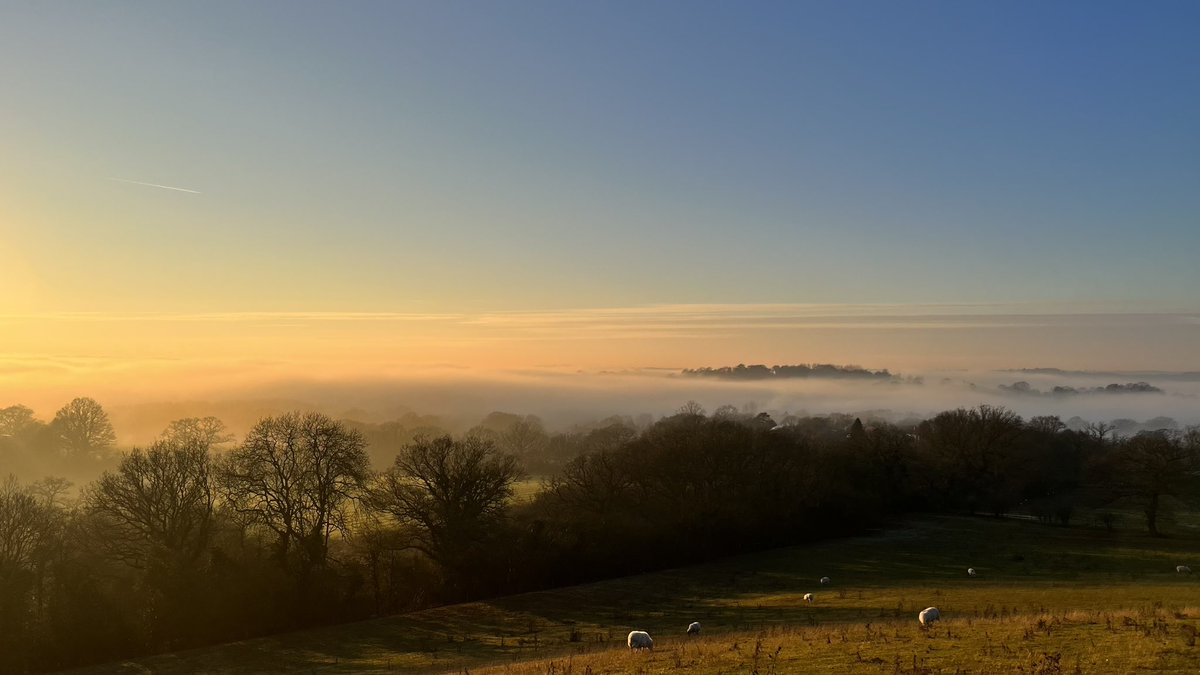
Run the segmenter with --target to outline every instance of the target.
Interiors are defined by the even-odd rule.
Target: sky
[[[492,2],[0,2],[0,395],[0,400],[102,387],[131,394],[301,376],[336,377],[442,371],[634,369],[825,361],[904,369],[1036,367],[1200,370],[1200,222],[1200,4],[1192,2]]]

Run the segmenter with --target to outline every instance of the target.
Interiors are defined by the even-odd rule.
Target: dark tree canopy
[[[932,486],[935,497],[956,505],[1001,514],[1016,502],[1016,492],[1011,479],[1018,475],[1014,470],[1021,458],[1018,450],[1023,429],[1022,418],[1006,408],[987,405],[969,409],[962,408],[941,413],[918,426],[919,450],[934,471],[929,476],[936,476],[939,483]]]

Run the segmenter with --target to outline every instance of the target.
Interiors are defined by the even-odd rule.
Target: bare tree
[[[77,456],[94,455],[111,446],[116,440],[115,433],[107,414],[99,403],[92,398],[80,397],[73,400],[57,412],[51,425],[57,435],[64,454]]]
[[[276,554],[282,562],[298,560],[301,574],[325,563],[330,534],[345,530],[347,507],[356,497],[370,474],[363,436],[322,414],[294,412],[260,420],[250,432],[241,446],[230,451],[222,463],[220,474],[221,490],[231,506],[251,522],[268,528],[276,537]]]
[[[1200,444],[1192,437],[1162,432],[1143,432],[1120,443],[1109,460],[1108,481],[1112,497],[1132,500],[1142,507],[1148,532],[1153,535],[1159,535],[1158,521],[1167,500],[1181,499],[1193,492],[1200,481]]]
[[[47,431],[47,425],[34,417],[34,412],[28,407],[21,405],[15,405],[0,409],[0,464],[16,467],[23,463],[27,465],[32,461],[35,454],[43,445],[53,447],[57,444]],[[46,455],[42,454],[41,459],[47,459]]]
[[[135,449],[124,457],[115,471],[105,472],[87,492],[85,501],[89,509],[103,523],[103,531],[98,540],[109,553],[136,568],[162,567],[171,572],[193,565],[207,548],[212,528],[214,497],[208,448],[196,442],[184,444],[161,440],[146,449]]]
[[[17,437],[23,435],[29,428],[39,424],[35,418],[33,410],[23,405],[15,405],[0,409],[0,437]]]
[[[735,420],[739,419],[743,416],[736,406],[729,404],[720,405],[714,412],[712,416],[716,419],[729,420]],[[684,411],[681,407],[680,412]]]
[[[517,420],[506,430],[500,434],[499,442],[504,451],[518,457],[527,457],[543,449],[548,440],[542,421],[537,416],[529,415]]]
[[[607,526],[607,520],[632,501],[629,494],[634,485],[633,477],[627,457],[614,448],[581,455],[568,463],[563,472],[549,481],[547,490],[561,505],[594,514]]]
[[[64,478],[58,477],[47,477],[30,484],[29,489],[40,501],[47,508],[53,510],[62,510],[66,508],[72,482]]]
[[[36,552],[46,535],[49,515],[44,504],[31,489],[18,483],[16,478],[10,475],[0,483],[0,579],[7,579],[32,566]]]
[[[1027,427],[1034,431],[1047,434],[1056,434],[1066,429],[1067,426],[1058,416],[1051,415],[1047,416],[1033,416],[1027,423]]]
[[[1107,438],[1115,432],[1115,426],[1104,422],[1088,423],[1084,429],[1086,433],[1103,445]]]
[[[50,543],[58,529],[57,512],[48,506],[29,488],[18,483],[14,476],[0,482],[0,672],[25,672],[27,664],[23,662],[33,618],[33,608],[42,602],[40,585]]]
[[[403,450],[392,467],[379,477],[372,492],[372,504],[402,522],[416,525],[419,531],[416,547],[445,568],[460,572],[481,543],[487,539],[492,526],[502,519],[505,508],[513,493],[513,483],[522,477],[522,473],[514,457],[500,452],[492,441],[473,436],[458,440],[443,436],[434,439],[419,438]]]
[[[218,418],[211,416],[201,418],[195,417],[179,419],[171,422],[162,434],[161,438],[179,445],[201,447],[211,450],[234,440],[233,434],[229,433],[224,423]]]

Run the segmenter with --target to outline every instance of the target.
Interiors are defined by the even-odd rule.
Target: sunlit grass
[[[527,503],[532,501],[543,488],[544,478],[540,477],[528,477],[523,480],[517,481],[513,486],[513,492],[512,501],[516,503]]]
[[[932,517],[882,534],[734,557],[709,564],[557,590],[527,594],[143,659],[102,672],[343,672],[435,672],[594,673],[689,671],[699,673],[825,670],[837,672],[933,672],[1059,672],[1126,672],[1137,667],[1200,671],[1200,648],[1190,644],[1200,616],[1200,578],[1175,574],[1174,565],[1200,563],[1200,538],[1152,538],[1130,530],[1116,533],[1012,521]],[[623,646],[626,632],[647,629],[657,640],[653,653],[631,654]],[[930,604],[941,608],[945,620],[932,631],[920,631],[915,614]],[[690,641],[683,631],[691,620],[704,623],[704,636]],[[834,580],[828,588],[816,583],[825,574]],[[811,606],[801,599],[806,591],[816,594]],[[979,577],[967,577],[968,566],[978,569]]]
[[[876,672],[893,673],[1103,672],[1124,673],[1139,670],[1194,672],[1200,667],[1200,648],[1195,647],[1199,608],[1186,608],[1112,612],[1074,612],[1017,614],[980,619],[966,618],[945,621],[926,631],[910,619],[808,626],[778,626],[755,630],[733,631],[692,640],[680,634],[661,639],[652,652],[633,652],[619,647],[602,650],[581,649],[567,656],[472,670],[481,675],[642,673],[803,672],[842,673]]]

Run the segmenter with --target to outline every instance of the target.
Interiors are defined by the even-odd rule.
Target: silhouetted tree
[[[135,448],[123,458],[115,471],[105,472],[87,492],[85,501],[89,509],[100,516],[106,526],[103,539],[106,550],[127,564],[141,569],[166,568],[165,573],[194,563],[208,546],[214,508],[214,494],[208,450],[198,439],[185,443],[162,440],[145,449]]]
[[[266,527],[275,535],[275,555],[281,563],[295,562],[302,578],[312,569],[325,564],[330,534],[344,529],[347,506],[358,497],[369,475],[369,463],[365,450],[365,441],[360,434],[321,414],[294,412],[260,420],[250,431],[242,445],[229,452],[220,464],[219,481],[222,493],[233,509],[253,523]]]
[[[1141,506],[1148,531],[1153,535],[1160,534],[1158,523],[1166,499],[1182,499],[1193,495],[1196,489],[1200,467],[1200,446],[1192,438],[1168,432],[1144,432],[1124,440],[1103,460],[1102,469],[1111,498],[1131,500]]]
[[[156,645],[183,633],[189,611],[195,603],[202,558],[210,544],[214,512],[214,494],[208,450],[202,439],[193,438],[184,443],[162,440],[145,449],[136,448],[123,457],[116,470],[107,472],[86,491],[85,503],[91,515],[92,541],[109,557],[134,568],[150,594],[146,602],[156,608],[145,630]]]
[[[729,404],[724,404],[717,407],[713,414],[713,418],[725,420],[735,420],[743,417],[736,406]]]
[[[80,397],[73,400],[57,412],[51,424],[60,442],[60,446],[64,454],[75,456],[95,455],[115,443],[116,436],[107,414],[99,403],[90,398]]]
[[[866,438],[866,433],[865,428],[860,418],[856,417],[849,431],[848,436],[851,440],[860,442]]]
[[[569,462],[562,473],[549,481],[547,492],[560,504],[579,514],[586,514],[596,519],[599,529],[605,530],[622,519],[620,515],[632,509],[631,494],[634,482],[628,455],[617,448],[611,448],[582,455]]]
[[[47,546],[58,526],[57,514],[27,486],[20,485],[12,475],[0,482],[0,672],[22,672],[27,668],[29,652],[26,645],[33,627],[34,612],[39,580],[39,568],[44,564]]]
[[[15,405],[0,409],[0,464],[9,470],[26,474],[43,471],[53,464],[54,450],[57,444],[46,424],[36,419],[32,410],[24,405]]]
[[[1114,426],[1105,422],[1100,422],[1096,423],[1087,423],[1084,430],[1101,444],[1105,443],[1115,430]]]
[[[1057,416],[1034,416],[1028,421],[1027,426],[1030,430],[1041,433],[1050,434],[1054,434],[1066,429],[1067,425]]]
[[[218,418],[211,416],[201,418],[195,417],[175,420],[171,422],[161,435],[162,439],[180,447],[202,448],[210,451],[234,440],[233,434],[229,433],[224,423]]]
[[[919,453],[925,464],[924,477],[934,482],[926,487],[933,498],[957,503],[969,509],[986,508],[996,515],[1003,513],[1016,502],[1020,491],[1020,473],[1018,445],[1023,429],[1021,417],[1002,407],[983,405],[974,408],[944,412],[920,424],[917,431]]]
[[[15,405],[0,409],[0,438],[14,438],[22,436],[31,428],[38,424],[33,410],[23,405]]]
[[[543,423],[537,416],[529,415],[517,420],[505,430],[500,433],[498,446],[504,452],[520,458],[535,458],[544,448],[548,439]]]
[[[480,552],[495,533],[513,493],[513,483],[521,478],[522,472],[515,457],[500,452],[493,442],[470,435],[460,440],[443,436],[431,439],[421,438],[406,447],[396,458],[393,466],[379,476],[372,494],[372,504],[401,522],[415,525],[418,533],[414,545],[449,572],[454,583],[464,583],[472,572],[470,566],[480,560]]]
[[[866,458],[873,470],[866,478],[873,487],[873,492],[880,494],[893,509],[907,503],[913,488],[910,477],[913,449],[913,440],[910,435],[893,425],[880,423],[867,430],[859,425],[859,432],[852,425],[848,440],[851,451]]]

